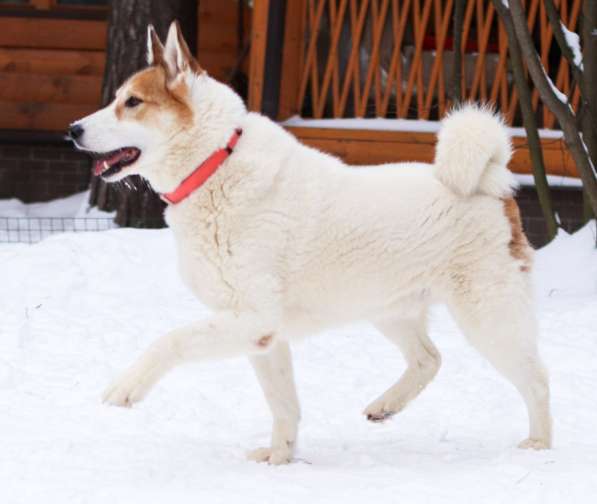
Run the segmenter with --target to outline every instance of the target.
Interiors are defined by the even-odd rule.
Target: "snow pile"
[[[0,200],[0,217],[12,217],[16,218],[25,217],[44,217],[67,218],[109,218],[114,216],[114,214],[101,211],[94,207],[88,207],[89,191],[84,191],[67,197],[46,202],[36,203],[24,203],[17,199]]]
[[[305,118],[295,115],[280,123],[283,127],[326,128],[356,130],[393,131],[419,132],[430,133],[437,133],[441,127],[441,121],[402,119],[378,118],[352,118],[330,119],[311,119]],[[547,129],[539,129],[539,134],[541,138],[563,138],[562,130]],[[526,129],[519,127],[511,127],[507,129],[513,137],[526,137]]]
[[[570,30],[561,22],[560,24],[567,44],[570,48],[572,52],[574,65],[582,71],[584,69],[583,62],[582,52],[580,46],[580,38],[578,34]]]
[[[558,100],[564,104],[567,104],[570,111],[573,113],[573,111],[569,102],[567,95],[560,90],[555,84],[549,76],[544,66],[541,67],[541,68],[546,79],[553,92]]]
[[[547,180],[550,187],[561,187],[582,188],[582,180],[578,178],[558,175],[547,175]],[[531,187],[535,186],[534,176],[529,174],[519,174],[515,173],[514,176],[520,186]]]
[[[34,246],[7,245],[0,248],[0,503],[246,503],[483,502],[540,503],[587,502],[597,493],[597,450],[595,392],[597,385],[595,254],[591,227],[573,236],[561,234],[554,243],[537,254],[541,348],[552,378],[555,450],[543,452],[520,451],[514,445],[526,436],[526,414],[518,394],[466,344],[444,309],[433,310],[429,330],[443,356],[443,368],[428,389],[394,420],[382,425],[368,424],[360,413],[367,403],[395,381],[405,366],[397,350],[365,323],[326,333],[294,346],[295,367],[303,414],[296,464],[276,468],[244,461],[244,451],[268,443],[271,419],[255,379],[245,359],[191,365],[177,370],[160,383],[146,401],[129,410],[103,406],[99,399],[103,388],[153,340],[170,329],[209,314],[180,283],[176,272],[174,243],[169,231],[116,230],[100,233],[56,235]]]
[[[560,228],[556,237],[549,246],[537,252],[534,269],[536,289],[539,296],[565,295],[570,296],[586,296],[597,295],[597,233],[595,220],[585,225],[582,229],[571,235]]]

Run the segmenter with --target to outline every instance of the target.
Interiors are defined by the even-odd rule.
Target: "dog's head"
[[[117,90],[114,101],[106,107],[72,124],[68,133],[77,148],[91,154],[94,159],[94,172],[110,183],[136,173],[147,179],[158,192],[171,191],[200,162],[214,150],[222,146],[246,113],[243,102],[231,89],[209,77],[194,58],[182,36],[178,23],[174,22],[170,27],[166,44],[162,44],[152,26],[148,27],[147,52],[148,67],[133,75]]]

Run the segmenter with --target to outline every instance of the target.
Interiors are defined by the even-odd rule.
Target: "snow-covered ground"
[[[56,235],[36,245],[0,245],[0,500],[1,504],[34,503],[285,503],[494,503],[589,503],[597,493],[597,258],[594,224],[571,236],[563,234],[537,255],[537,288],[542,352],[551,374],[556,447],[549,452],[520,451],[514,446],[526,436],[526,415],[520,397],[466,343],[443,308],[434,310],[429,329],[443,356],[444,367],[429,388],[402,413],[384,425],[369,424],[360,413],[366,404],[395,380],[405,367],[399,353],[367,324],[354,325],[312,338],[294,348],[297,382],[304,412],[296,463],[278,468],[245,461],[244,451],[268,443],[270,417],[249,365],[242,359],[193,365],[177,370],[160,383],[146,401],[129,410],[105,406],[99,400],[103,388],[154,339],[171,328],[208,314],[181,284],[176,272],[173,242],[169,231],[116,230],[98,233]]]

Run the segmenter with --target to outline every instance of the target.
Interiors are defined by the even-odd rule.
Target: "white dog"
[[[119,89],[111,105],[71,125],[71,136],[78,147],[96,155],[95,172],[110,182],[140,173],[169,203],[165,217],[176,237],[181,278],[202,302],[213,309],[213,317],[173,331],[156,341],[105,393],[105,402],[125,407],[141,400],[164,374],[183,362],[249,356],[274,416],[271,446],[252,451],[249,458],[277,464],[292,460],[300,413],[294,384],[289,342],[355,320],[369,320],[402,351],[408,367],[399,380],[364,410],[368,420],[382,421],[403,409],[432,380],[440,365],[440,355],[426,332],[426,313],[431,303],[446,303],[471,344],[520,391],[529,412],[530,434],[521,447],[548,448],[551,442],[548,378],[538,355],[529,273],[532,251],[522,233],[517,205],[512,198],[514,180],[507,167],[511,152],[508,134],[500,119],[485,109],[468,106],[452,113],[442,123],[434,165],[407,163],[364,168],[349,167],[336,158],[303,145],[281,127],[259,114],[247,112],[242,101],[231,89],[209,77],[191,55],[176,23],[172,25],[164,47],[150,26],[148,37],[148,68],[134,75]]]

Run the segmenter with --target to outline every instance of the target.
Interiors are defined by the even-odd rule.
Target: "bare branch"
[[[582,129],[585,136],[585,140],[588,145],[594,164],[597,163],[597,87],[595,84],[597,81],[597,3],[593,0],[584,0],[583,3],[581,31],[582,37],[582,46],[584,59],[583,82],[583,96],[582,107],[578,114],[582,120]]]
[[[525,73],[523,60],[512,22],[510,11],[501,0],[493,0],[494,5],[504,25],[507,34],[510,58],[516,88],[519,94],[519,102],[523,118],[524,126],[527,134],[527,138],[532,165],[533,175],[535,186],[546,225],[549,239],[553,239],[557,231],[557,223],[552,205],[549,185],[547,180],[537,121],[532,106],[532,94]]]
[[[567,102],[567,98],[562,99],[563,94],[557,88],[546,73],[538,54],[526,24],[526,15],[521,5],[520,0],[512,0],[509,2],[512,15],[511,17],[516,34],[523,53],[526,57],[526,61],[529,72],[536,87],[537,87],[542,99],[558,118],[563,117],[572,117],[573,113]]]
[[[514,29],[522,51],[525,55],[529,73],[543,101],[557,117],[564,134],[565,139],[578,170],[591,203],[594,214],[597,215],[597,174],[589,154],[588,150],[576,125],[576,117],[565,97],[564,101],[558,96],[563,94],[557,89],[547,74],[541,62],[528,28],[526,15],[522,6],[520,0],[509,0]]]
[[[581,75],[583,68],[582,57],[579,44],[578,45],[578,54],[575,53],[568,40],[565,32],[571,33],[562,23],[559,13],[553,1],[554,0],[545,0],[544,3],[549,21],[553,31],[554,36],[559,46],[563,56],[568,60],[577,81],[581,82]],[[574,34],[579,39],[578,35]]]
[[[553,0],[545,0],[544,4],[554,35],[563,55],[569,63],[573,74],[573,84],[570,88],[569,102],[577,83],[580,90],[581,103],[579,110],[582,112],[589,108],[588,99],[590,92],[591,80],[585,78],[583,55],[581,52],[579,35],[570,31],[563,25],[558,11]],[[577,125],[584,125],[578,127],[583,129],[585,136],[589,137],[588,140],[590,146],[597,142],[597,124],[586,117],[578,117]],[[569,42],[572,37],[574,39],[573,43]],[[591,159],[595,159],[593,155]],[[594,150],[590,148],[589,151]]]

